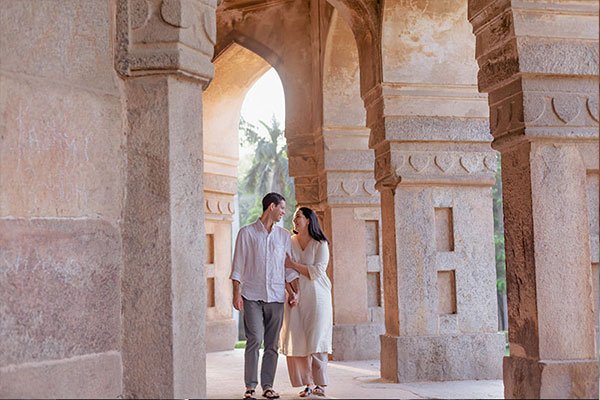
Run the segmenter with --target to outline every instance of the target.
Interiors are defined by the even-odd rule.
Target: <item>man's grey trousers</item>
[[[247,388],[255,388],[258,383],[258,367],[259,349],[264,336],[264,349],[261,370],[261,385],[263,389],[272,388],[276,370],[278,357],[278,345],[280,330],[282,324],[284,312],[284,304],[275,302],[269,303],[262,301],[253,301],[243,298],[244,310],[244,323],[246,338],[244,379]]]

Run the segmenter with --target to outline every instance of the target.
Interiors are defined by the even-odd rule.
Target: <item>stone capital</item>
[[[469,1],[469,19],[473,26],[476,37],[476,57],[480,67],[478,79],[480,91],[491,92],[497,88],[510,83],[517,76],[530,76],[534,75],[598,77],[598,6],[596,2],[546,1],[528,2],[504,0],[493,1]]]
[[[388,188],[394,189],[398,186],[424,186],[428,185],[461,186],[492,186],[495,182],[495,175],[497,164],[497,160],[495,152],[488,148],[473,148],[466,150],[460,148],[439,150],[424,148],[404,148],[392,145],[390,150],[377,155],[375,165],[377,188],[381,190]]]
[[[200,81],[205,88],[214,75],[214,67],[211,62],[216,38],[216,0],[117,0],[116,11],[115,67],[118,73],[125,77],[131,77],[156,74],[176,74]]]
[[[327,194],[327,201],[328,205],[347,206],[372,205],[380,204],[379,194],[375,187],[375,180],[372,171],[350,171],[346,172],[340,171],[335,171],[331,172],[326,172],[326,178],[321,181],[326,187],[321,191]]]

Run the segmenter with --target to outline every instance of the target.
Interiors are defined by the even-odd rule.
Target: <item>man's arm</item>
[[[236,280],[232,280],[233,284],[233,305],[235,309],[239,311],[243,310],[243,300],[241,294],[240,286],[240,282]]]
[[[232,301],[233,305],[236,310],[243,310],[243,300],[241,294],[241,281],[242,271],[245,265],[246,259],[246,254],[243,236],[245,231],[240,230],[237,237],[232,264],[232,271],[229,278],[232,280],[233,288],[233,297]]]

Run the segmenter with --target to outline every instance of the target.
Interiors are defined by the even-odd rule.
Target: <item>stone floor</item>
[[[379,376],[379,360],[370,361],[330,362],[329,367],[330,384],[327,389],[327,398],[333,399],[372,398],[383,399],[387,398],[406,399],[434,398],[439,399],[447,398],[458,399],[478,398],[483,399],[498,399],[503,398],[503,384],[502,380],[474,381],[431,382],[404,384],[394,384],[383,381]],[[207,394],[209,399],[241,399],[243,391],[243,349],[235,349],[230,351],[207,353]],[[281,395],[281,399],[298,399],[297,394],[301,388],[294,388],[290,385],[284,356],[280,356],[275,382],[275,388]],[[257,398],[261,398],[259,392]]]

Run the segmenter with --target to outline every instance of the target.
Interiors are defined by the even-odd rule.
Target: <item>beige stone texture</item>
[[[544,361],[538,361],[527,358],[516,357],[511,355],[511,357],[504,357],[505,396],[508,392],[512,398],[598,398],[598,391],[597,360],[580,360],[576,362]],[[529,383],[525,386],[523,382]]]
[[[393,337],[386,334],[381,336],[381,376],[385,379],[400,383],[426,381],[436,381],[498,379],[502,377],[502,358],[498,356],[504,350],[504,337],[503,333],[465,333],[452,335],[412,336]]]
[[[91,354],[58,360],[26,363],[0,368],[0,398],[119,398],[122,394],[122,368],[120,352],[115,351]]]
[[[488,128],[486,96],[477,93],[475,82],[477,67],[473,59],[474,38],[466,18],[466,3],[417,1],[408,3],[399,1],[385,3],[382,28],[383,82],[363,96],[367,110],[367,124],[371,128],[370,147],[375,150],[375,174],[381,197],[383,232],[384,298],[386,333],[381,339],[382,377],[398,382],[458,379],[489,379],[501,376],[502,337],[497,331],[491,187],[496,167],[496,157],[489,145],[492,139]],[[431,31],[431,26],[442,26],[440,30]]]
[[[382,48],[383,82],[396,82],[422,84],[440,84],[447,87],[449,83],[460,85],[472,85],[476,80],[477,66],[473,61],[474,49],[474,41],[464,39],[471,35],[472,29],[466,17],[467,5],[466,1],[440,0],[435,1],[419,0],[409,2],[396,0],[385,2],[382,15]],[[436,26],[435,30],[430,28]]]
[[[351,324],[335,323],[333,329],[333,359],[337,361],[352,360],[367,360],[378,359],[380,356],[380,335],[385,334],[385,328],[383,323],[359,323]]]
[[[215,352],[219,351],[232,350],[238,339],[238,330],[237,321],[231,318],[225,319],[218,319],[212,320],[207,317],[206,334],[205,338],[206,342],[206,352]],[[228,299],[230,304],[232,299]]]
[[[112,54],[111,9],[108,2],[66,0],[61,2],[43,1],[4,2],[0,7],[0,268],[0,318],[1,322],[0,397],[114,397],[122,395],[122,373],[120,349],[122,244],[119,223],[122,214],[125,180],[124,138],[121,123],[121,108]]]
[[[475,1],[470,3],[469,18],[477,35],[476,55],[480,66],[478,88],[489,93],[491,126],[495,147],[502,151],[502,170],[507,263],[510,356],[504,361],[505,393],[506,398],[535,397],[597,397],[598,389],[596,289],[592,287],[597,231],[597,193],[590,194],[597,168],[598,138],[598,6],[592,2],[539,2],[528,7],[503,1],[490,4]]]
[[[124,158],[121,152],[123,141],[120,119],[120,107],[110,49],[109,5],[91,1],[65,1],[55,5],[51,2],[20,1],[3,4],[0,19],[0,109],[2,113],[2,145],[0,151],[3,166],[0,170],[0,216],[20,218],[39,217],[98,217],[116,223],[121,213],[124,179]]]
[[[205,292],[204,249],[202,174],[202,135],[201,118],[184,118],[190,115],[198,115],[202,108],[201,86],[195,82],[167,75],[135,78],[124,82],[124,91],[127,114],[126,129],[127,133],[128,181],[123,230],[123,242],[125,258],[123,277],[123,341],[124,393],[132,397],[203,397],[205,388],[205,318],[206,296],[197,296]]]
[[[120,312],[120,253],[121,243],[118,229],[101,220],[49,220],[45,219],[19,220],[1,219],[0,224],[0,243],[2,274],[0,282],[0,297],[2,324],[0,366],[17,365],[21,363],[63,359],[93,353],[99,353],[119,350]]]

